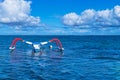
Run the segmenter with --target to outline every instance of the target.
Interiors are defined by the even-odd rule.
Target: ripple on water
[[[1,53],[0,58],[0,79],[19,80],[56,80],[82,80],[120,80],[120,59],[119,61],[120,55],[120,47],[119,42],[120,44],[120,38],[119,36],[115,37],[93,36],[55,36],[56,37],[60,37],[61,40],[65,49],[64,51],[64,55],[61,57],[60,58],[49,54],[49,56],[47,55],[39,57],[38,56],[34,57],[32,57],[30,56],[31,52],[31,49],[28,49],[28,46],[23,46],[23,44],[18,44],[17,47],[16,51],[13,53],[11,55],[9,49],[8,51],[9,45],[14,37],[18,37],[16,36],[11,36],[13,37],[6,36],[8,37],[1,37],[4,39],[0,39],[0,44],[1,42],[0,49],[1,49],[0,52]],[[54,36],[49,37],[49,38],[45,36],[41,37],[43,36],[20,36],[23,38],[27,40],[35,41],[40,39],[41,41],[48,40],[48,39],[53,37]]]

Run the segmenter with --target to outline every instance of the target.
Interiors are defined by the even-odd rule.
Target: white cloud
[[[115,15],[115,16],[120,18],[120,5],[119,7],[118,5],[114,7],[113,11]]]
[[[86,33],[86,32],[90,32],[90,30],[86,29],[77,29],[79,30],[75,30],[75,32]]]
[[[113,9],[109,9],[98,11],[97,11],[93,9],[88,9],[84,11],[79,15],[74,12],[70,13],[67,14],[62,17],[62,21],[64,25],[71,26],[77,26],[81,27],[86,26],[89,28],[94,28],[92,27],[97,28],[101,28],[105,27],[103,28],[114,27],[120,27],[120,6],[118,5],[116,5]]]
[[[70,26],[75,25],[77,25],[78,20],[79,21],[78,18],[79,20],[79,15],[78,15],[75,13],[68,13],[70,14],[66,14],[63,18],[63,20],[64,18],[63,23]],[[79,23],[80,23],[81,22],[79,22]]]
[[[2,24],[6,24],[12,26],[39,26],[40,24],[40,17],[35,17],[30,15],[30,11],[31,11],[30,7],[31,1],[19,0],[4,0],[4,1],[0,3],[0,23]]]

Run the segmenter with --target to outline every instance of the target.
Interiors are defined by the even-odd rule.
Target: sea
[[[59,35],[21,35],[23,36],[17,35],[1,35],[0,38],[0,80],[120,80],[120,36],[110,35],[83,35],[80,36],[76,35],[63,35],[65,36]],[[31,47],[19,41],[17,42],[16,46],[16,50],[13,52],[10,51],[9,48],[14,38],[21,38],[28,41],[35,42],[41,42],[48,41],[54,38],[58,38],[61,42],[64,49],[64,55],[60,56],[59,55],[55,56],[51,56],[56,52],[44,51],[45,52],[42,56],[31,56]]]

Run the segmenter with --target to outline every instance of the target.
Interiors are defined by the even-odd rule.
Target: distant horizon
[[[84,35],[80,35],[76,34],[77,35],[0,35],[1,36],[120,36],[120,35],[107,35],[109,34],[103,35],[86,35],[88,34]]]

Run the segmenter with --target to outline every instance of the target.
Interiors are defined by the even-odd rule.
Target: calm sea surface
[[[2,79],[17,80],[120,80],[120,36],[0,36],[0,80]],[[55,58],[50,55],[47,55],[39,57],[31,57],[29,54],[31,53],[31,49],[30,46],[27,45],[20,42],[17,43],[17,49],[12,53],[10,53],[9,47],[13,39],[17,37],[19,37],[25,40],[36,42],[47,41],[53,38],[59,38],[61,41],[65,50],[64,51],[64,55],[61,57]],[[46,51],[46,54],[49,54],[49,51]],[[53,54],[55,53],[50,53]]]

